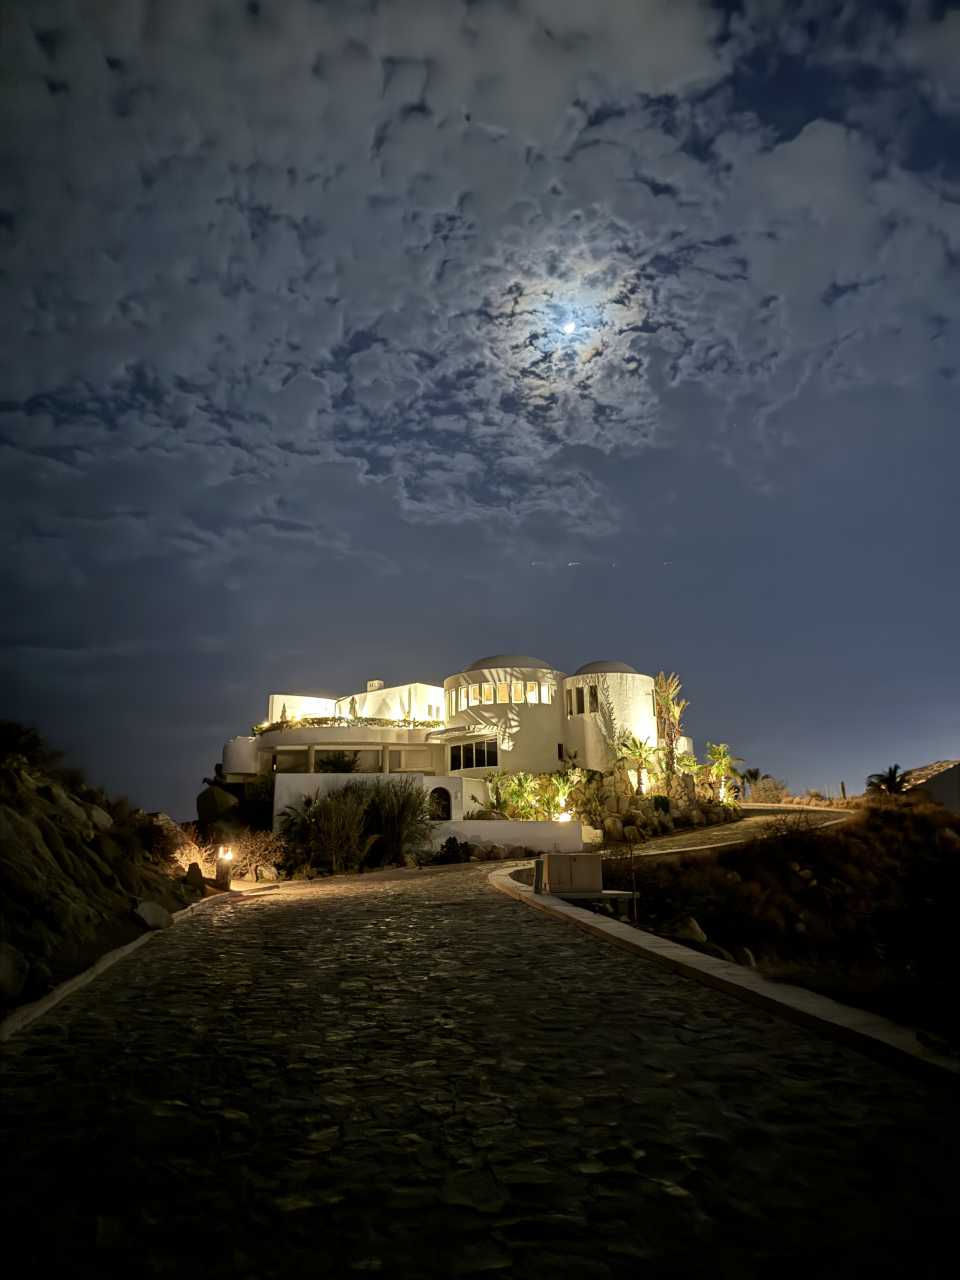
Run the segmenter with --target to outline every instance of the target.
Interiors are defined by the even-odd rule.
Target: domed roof
[[[464,669],[465,672],[484,670],[498,668],[520,668],[552,670],[551,665],[538,658],[527,655],[511,654],[501,654],[484,658],[473,663]]]
[[[598,673],[619,673],[638,674],[634,668],[622,662],[606,660],[600,660],[585,665],[573,674],[577,676]]]

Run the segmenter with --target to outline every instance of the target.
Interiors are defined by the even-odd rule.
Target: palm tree
[[[725,798],[725,782],[733,765],[745,762],[742,758],[732,757],[729,753],[728,744],[713,744],[707,743],[707,751],[711,772],[719,782],[719,798],[722,804]]]
[[[505,801],[505,785],[510,776],[506,768],[488,771],[484,776],[484,780],[487,784],[490,807],[497,811],[502,811]]]
[[[662,748],[651,745],[648,738],[639,739],[633,733],[623,733],[618,740],[617,765],[635,761],[637,775],[636,792],[639,796],[644,794],[645,776],[650,770],[654,762],[661,756]]]
[[[690,704],[688,700],[679,698],[679,693],[682,686],[675,672],[668,676],[662,671],[655,679],[654,690],[654,701],[657,724],[658,738],[663,745],[664,759],[668,772],[674,772],[676,743],[682,735],[682,713]]]
[[[898,763],[883,772],[869,775],[866,780],[866,786],[868,791],[881,793],[889,795],[900,794],[906,789],[906,774],[901,772]]]

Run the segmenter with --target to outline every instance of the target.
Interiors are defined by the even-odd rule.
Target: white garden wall
[[[441,844],[452,835],[461,841],[477,843],[486,848],[493,844],[498,844],[510,849],[532,848],[540,852],[579,852],[584,848],[580,822],[574,821],[564,823],[553,821],[482,821],[453,821],[441,823],[436,838],[436,843]]]

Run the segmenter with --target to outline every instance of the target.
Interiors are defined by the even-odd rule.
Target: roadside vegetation
[[[766,837],[738,848],[669,859],[611,859],[604,862],[604,887],[636,891],[638,926],[742,963],[753,961],[767,977],[796,984],[919,1028],[956,1046],[959,1042],[955,993],[958,975],[954,917],[960,888],[960,818],[939,805],[880,791],[841,826],[816,827],[802,815],[772,819]]]

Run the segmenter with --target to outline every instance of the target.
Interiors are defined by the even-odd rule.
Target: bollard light
[[[220,846],[218,849],[215,876],[217,888],[229,889],[231,878],[232,846]]]

